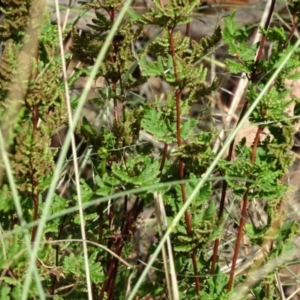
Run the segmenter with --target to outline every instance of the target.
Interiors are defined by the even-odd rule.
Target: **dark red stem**
[[[178,148],[182,146],[181,133],[180,129],[181,121],[181,87],[179,86],[175,92],[176,106],[176,130],[177,144]],[[173,63],[174,75],[178,81],[178,74],[177,70],[175,49],[173,33],[174,28],[170,28],[169,31],[170,47],[170,51],[172,58]],[[190,254],[192,260],[193,268],[195,279],[195,288],[198,295],[200,288],[200,284],[198,272],[196,254],[193,249]],[[188,211],[185,211],[185,221],[187,234],[190,235],[192,234],[191,223],[191,217]],[[179,160],[179,179],[182,180],[184,179],[184,164],[182,160]],[[186,203],[187,199],[186,192],[184,184],[180,184],[182,199],[183,203]]]

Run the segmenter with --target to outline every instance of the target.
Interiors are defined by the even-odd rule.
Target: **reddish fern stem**
[[[163,169],[166,161],[168,150],[168,144],[166,143],[165,142],[162,156],[162,158],[159,170],[160,170],[161,173]]]
[[[270,24],[271,20],[274,10],[276,2],[276,0],[272,0],[272,1],[268,15],[264,28],[266,30],[268,29]],[[266,39],[266,35],[262,35],[259,47],[258,54],[256,58],[256,60],[255,64],[257,64],[261,58],[262,56],[263,51]]]
[[[218,219],[220,222],[223,215],[225,207],[225,201],[227,189],[228,185],[226,180],[223,180],[221,197],[219,211],[218,215]],[[218,250],[220,242],[219,238],[215,240],[214,245],[212,259],[212,263],[211,267],[210,274],[213,275],[215,270],[215,266],[217,262],[218,256]],[[231,161],[234,147],[234,141],[235,143],[234,139],[230,144],[227,159],[227,161]],[[239,124],[246,112],[248,107],[248,102],[246,101],[242,109],[242,111],[239,119],[237,125]]]
[[[181,87],[178,87],[175,93],[176,105],[176,129],[177,145],[179,148],[182,144],[180,128],[181,120],[180,121],[181,113]],[[198,272],[196,254],[194,249],[190,252],[192,261],[195,280],[195,289],[198,294],[200,290],[200,284]],[[173,33],[174,28],[170,28],[169,30],[170,48],[175,76],[178,80],[178,75],[176,62],[175,57],[175,49]],[[192,231],[191,226],[191,217],[188,211],[185,211],[185,216],[186,230],[188,235],[191,235]],[[180,180],[184,180],[184,164],[182,160],[179,160],[179,176]],[[187,199],[186,192],[184,184],[180,184],[181,191],[183,203],[186,203]]]
[[[111,24],[114,24],[115,10],[112,6],[111,8],[108,8],[105,10],[109,17]],[[115,216],[113,206],[110,209],[108,218],[109,228],[112,228],[113,222]],[[106,268],[109,275],[110,270],[112,266],[112,258],[111,256],[108,252],[107,255]],[[117,99],[113,99],[114,104],[113,111],[114,118],[114,122],[118,121]],[[115,49],[114,41],[112,41],[112,52],[111,50],[109,54],[110,56],[110,61],[115,64],[115,57],[113,52],[116,48]],[[114,79],[110,84],[113,91],[116,91],[116,83]],[[112,240],[108,240],[108,244],[107,245],[108,249],[112,249],[113,245],[113,244]],[[102,299],[105,291],[104,286],[103,287],[100,294],[99,299]],[[99,217],[101,216],[101,213],[98,213]],[[98,229],[100,233],[101,228],[98,228]],[[106,281],[106,285],[108,283],[107,282],[108,278]]]
[[[249,188],[247,185],[247,189],[244,195],[240,221],[238,233],[236,243],[233,257],[232,262],[231,269],[227,289],[228,293],[232,289],[235,272],[236,264],[239,252],[239,250],[243,233],[243,229],[245,224],[245,220],[247,211],[248,199]]]
[[[191,257],[192,257],[193,269],[195,276],[196,274],[195,281],[195,287],[197,292],[201,291],[200,290],[200,284],[198,276],[197,262],[196,258],[196,254],[195,250],[192,250]],[[189,37],[190,33],[190,22],[186,24],[185,36],[188,37]],[[187,222],[187,218],[189,218],[188,223],[190,224],[191,221],[188,214],[185,216],[186,220],[186,224]],[[184,189],[182,194],[186,196],[185,189],[184,185],[182,183],[182,185]],[[182,167],[183,169],[183,165],[182,163]],[[184,55],[185,57],[185,54]]]
[[[115,248],[114,252],[115,252],[117,256],[121,256],[122,249],[126,241],[134,234],[135,228],[135,223],[138,216],[141,213],[143,205],[142,201],[138,197],[134,203],[134,207],[129,212],[124,225],[121,232],[117,237],[115,243]],[[119,261],[117,258],[113,257],[110,264],[107,274],[107,278],[101,290],[100,294],[98,298],[99,300],[103,300],[106,293],[106,295],[108,300],[113,300],[114,295],[114,291],[117,274],[117,272]]]
[[[223,180],[221,197],[219,211],[218,218],[220,221],[222,217],[224,212],[227,187],[228,186],[226,180]],[[212,259],[212,263],[211,267],[210,274],[213,275],[215,271],[215,266],[217,262],[218,254],[218,250],[220,242],[219,238],[215,240],[213,251]],[[263,35],[262,36],[259,46],[258,53],[256,57],[255,66],[256,66],[259,61],[261,60],[264,46],[265,45],[266,37],[267,36]],[[266,31],[269,27],[271,20],[272,15],[274,11],[275,4],[275,0],[273,0],[271,4],[270,8],[266,22],[264,26],[264,27]],[[245,114],[248,107],[248,102],[246,101],[243,107],[237,124],[241,123],[240,122],[243,118]],[[231,162],[233,152],[234,144],[235,140],[233,140],[230,145],[227,160]],[[254,67],[250,76],[250,81],[254,81],[256,76],[256,67],[255,67]]]
[[[298,4],[298,3],[293,4],[295,5],[294,13],[293,16],[292,21],[293,19],[293,25],[290,33],[288,37],[287,42],[290,41],[294,34],[297,28],[299,22],[298,21],[297,14],[298,8],[297,10]]]
[[[238,233],[234,252],[229,279],[227,290],[229,291],[232,289],[234,278],[236,264],[238,257],[241,242],[244,229],[245,222],[247,211],[248,201],[248,197],[250,186],[249,182],[247,182],[246,185],[246,191],[243,198],[242,208],[240,221]],[[260,136],[262,132],[264,127],[260,126],[257,131],[253,145],[253,149],[251,155],[251,164],[253,164],[255,160],[256,154],[257,149],[260,138]]]
[[[218,215],[218,220],[220,221],[223,215],[224,210],[225,206],[225,201],[227,189],[227,181],[224,180],[222,185],[222,189],[220,205]],[[220,242],[220,238],[217,238],[214,243],[213,251],[212,260],[211,266],[210,273],[212,276],[214,274],[215,268],[217,262],[218,256],[218,250]],[[232,152],[231,151],[231,155],[229,151],[230,157],[230,161],[231,159]]]

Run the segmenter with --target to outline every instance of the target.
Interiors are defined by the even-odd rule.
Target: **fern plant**
[[[141,299],[148,296],[159,299],[229,299],[250,293],[258,299],[272,299],[277,292],[273,283],[274,273],[285,263],[272,263],[291,253],[293,239],[299,229],[296,221],[287,219],[281,206],[288,186],[283,179],[294,158],[287,152],[293,145],[296,120],[289,117],[287,112],[290,105],[295,102],[295,116],[299,109],[299,101],[295,97],[287,98],[290,92],[284,84],[285,80],[298,78],[298,49],[292,33],[287,33],[281,28],[260,28],[263,40],[252,46],[248,45],[249,30],[245,27],[239,28],[234,20],[234,11],[225,19],[223,30],[218,24],[212,36],[195,41],[188,36],[193,12],[201,5],[201,1],[175,0],[165,4],[155,0],[147,12],[141,15],[129,9],[114,35],[105,57],[95,76],[104,80],[105,86],[96,90],[98,97],[88,100],[100,110],[100,126],[84,117],[76,125],[76,133],[86,148],[85,157],[80,161],[89,161],[93,176],[81,178],[79,195],[70,184],[68,198],[56,194],[51,197],[49,214],[36,257],[32,257],[26,241],[26,233],[30,234],[32,250],[36,248],[37,225],[43,222],[43,212],[48,209],[47,193],[54,175],[57,152],[49,147],[54,134],[63,126],[71,125],[67,117],[67,100],[61,75],[62,59],[72,58],[81,62],[67,82],[70,87],[77,78],[93,74],[92,69],[113,28],[118,15],[127,2],[111,0],[104,3],[82,3],[83,9],[95,11],[95,17],[84,34],[68,26],[61,36],[73,36],[72,52],[63,57],[57,52],[59,27],[52,23],[42,4],[35,6],[35,1],[5,1],[0,10],[5,16],[1,24],[3,49],[0,70],[0,107],[1,131],[6,147],[1,149],[0,195],[2,256],[0,260],[1,277],[0,286],[1,299],[19,299],[52,297],[56,299],[87,299],[114,299]],[[217,46],[222,39],[227,45],[230,58],[225,61],[229,70],[233,74],[245,73],[249,80],[245,103],[240,115],[241,120],[251,105],[256,102],[265,86],[270,86],[254,109],[249,120],[256,128],[255,139],[249,144],[245,139],[229,147],[228,156],[216,161],[213,146],[218,134],[217,129],[203,130],[196,119],[189,116],[192,105],[206,99],[220,87],[217,78],[207,85],[208,68],[200,60]],[[226,229],[230,224],[231,203],[224,201],[229,190],[241,206],[235,232],[235,246],[231,258],[230,271],[226,274],[221,256],[225,246],[220,244],[226,235]],[[134,95],[134,91],[152,77],[168,85],[168,93],[148,99]],[[244,234],[251,240],[251,246],[259,249],[253,263],[241,272],[237,272],[237,260],[241,252],[241,241]],[[248,205],[256,200],[262,203],[267,220],[262,226],[250,222],[247,213]],[[147,244],[142,240],[143,212],[151,210],[155,202],[156,225],[146,230]],[[138,48],[144,29],[149,24],[161,28],[152,39]],[[272,54],[268,59],[261,58],[265,39],[273,43]],[[84,207],[84,225],[79,215],[77,201],[80,196]],[[35,261],[35,281],[31,282],[28,261]],[[68,183],[73,181],[73,173],[69,170],[61,174],[61,182],[68,177]],[[157,257],[160,243],[166,236],[170,242]],[[298,15],[297,3],[290,7],[291,14]],[[152,142],[145,142],[141,133],[150,134]],[[165,215],[157,209],[159,198],[163,204]],[[79,100],[72,97],[72,105],[75,110]],[[273,74],[278,68],[282,69],[274,81]],[[85,230],[86,241],[82,240],[82,226]],[[223,189],[219,200],[217,185]],[[183,31],[176,30],[179,25],[186,25]],[[201,190],[197,193],[199,179],[202,183]],[[8,152],[10,168],[4,154]],[[149,272],[150,262],[154,261],[153,269]],[[15,185],[19,195],[16,202]],[[283,65],[287,55],[291,58]],[[89,246],[86,254],[84,242]],[[205,118],[201,111],[198,118]],[[86,274],[86,263],[90,273]]]

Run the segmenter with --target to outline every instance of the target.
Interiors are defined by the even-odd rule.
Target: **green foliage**
[[[259,125],[256,130],[258,134],[263,131],[268,132],[268,136],[264,139],[260,133],[258,143],[250,146],[246,145],[246,139],[242,140],[236,148],[236,158],[232,161],[222,161],[220,165],[226,178],[226,182],[232,189],[233,193],[247,201],[260,199],[265,202],[265,211],[268,216],[268,222],[263,226],[258,226],[246,224],[246,232],[252,243],[262,246],[275,240],[273,249],[266,260],[271,260],[290,251],[289,247],[285,248],[284,245],[289,245],[293,237],[291,233],[294,222],[283,223],[285,219],[285,214],[278,215],[278,206],[285,194],[287,187],[282,181],[283,176],[293,161],[287,150],[293,146],[292,136],[294,132],[295,121],[289,118],[287,112],[293,100],[288,98],[290,92],[285,86],[285,80],[289,78],[297,78],[297,74],[292,75],[292,71],[299,67],[297,50],[285,66],[268,91],[263,96],[250,118],[251,123]],[[246,97],[247,102],[251,105],[258,96],[265,83],[269,80],[273,72],[280,64],[292,46],[286,44],[286,32],[281,28],[272,28],[268,30],[261,30],[268,41],[275,43],[272,54],[268,60],[262,60],[260,56],[255,62],[254,59],[257,45],[250,47],[247,43],[248,32],[246,28],[239,28],[234,21],[234,12],[226,19],[223,37],[229,47],[229,53],[238,59],[226,61],[231,72],[236,73],[245,72],[250,81]],[[266,297],[264,291],[260,288],[264,283],[263,278],[253,290],[257,298]],[[271,299],[274,292],[270,290],[266,299]],[[256,74],[264,74],[257,79]],[[284,243],[278,241],[282,239]],[[256,262],[254,266],[260,264]]]
[[[5,14],[5,18],[0,26],[2,34],[0,40],[5,41],[11,38],[20,42],[24,36],[24,32],[30,20],[29,13],[29,8],[32,2],[31,0],[21,1],[23,0],[16,0],[12,1],[8,0],[3,0],[5,1],[1,1],[1,5],[0,10],[1,13]]]
[[[267,30],[260,28],[261,32],[272,45],[272,54],[269,59],[254,58],[261,44],[249,45],[249,28],[236,25],[234,11],[224,19],[224,29],[217,25],[212,35],[195,40],[175,28],[180,25],[188,25],[201,1],[173,0],[163,5],[158,0],[154,0],[152,8],[140,15],[130,8],[115,34],[97,74],[106,83],[100,88],[93,88],[97,96],[87,101],[86,106],[96,106],[98,115],[94,121],[84,116],[75,129],[81,176],[79,187],[81,194],[79,198],[74,185],[74,171],[71,166],[73,156],[68,155],[48,213],[50,217],[46,224],[36,263],[45,293],[55,299],[86,299],[89,287],[95,299],[127,299],[132,287],[140,278],[144,265],[155,250],[163,233],[180,211],[215,158],[213,146],[218,135],[218,128],[199,129],[199,120],[190,116],[191,105],[206,101],[219,87],[218,77],[207,83],[208,66],[201,60],[223,40],[228,47],[230,58],[226,59],[227,69],[235,75],[244,72],[250,81],[246,91],[245,108],[253,103],[292,47],[294,40],[287,41],[288,34],[283,28],[273,27]],[[215,241],[225,241],[232,225],[231,214],[242,220],[237,231],[246,234],[252,246],[264,248],[267,243],[272,244],[265,256],[254,264],[250,271],[279,257],[287,256],[293,249],[293,240],[299,230],[299,223],[290,219],[278,208],[288,188],[283,179],[293,161],[289,151],[293,145],[293,136],[297,120],[290,118],[287,112],[291,104],[296,103],[294,114],[299,114],[299,100],[291,96],[285,85],[286,79],[299,79],[299,49],[297,49],[252,113],[249,120],[255,128],[257,138],[249,142],[246,137],[234,145],[234,154],[220,160],[209,181],[204,184],[178,224],[173,228],[170,237],[180,299],[229,299],[240,285],[247,283],[247,273],[235,276],[236,286],[229,288],[230,276],[220,269],[225,263],[217,259],[227,244],[216,247]],[[0,26],[3,45],[0,69],[0,114],[1,128],[9,154],[11,170],[5,169],[2,156],[0,162],[0,217],[2,254],[0,258],[0,299],[20,299],[29,259],[22,233],[2,234],[19,228],[21,221],[16,210],[13,190],[9,179],[12,174],[18,193],[25,222],[37,221],[46,207],[44,200],[52,179],[59,150],[50,148],[54,134],[68,124],[64,83],[61,79],[62,62],[58,50],[58,26],[52,23],[41,2],[34,7],[35,1],[3,0],[0,9],[4,16]],[[79,61],[84,65],[74,69],[67,81],[70,89],[79,78],[90,76],[92,68],[123,5],[123,0],[110,0],[103,3],[82,3],[82,9],[91,9],[96,13],[88,32],[82,33],[69,26],[62,34],[64,39],[72,35],[71,54],[65,54],[65,58]],[[138,297],[167,298],[170,292],[166,278],[169,274],[162,262],[164,255],[160,255],[151,271],[138,290]],[[251,221],[236,208],[232,211],[232,199],[240,201],[242,205],[259,201],[267,220],[262,225]],[[249,288],[256,299],[273,299],[277,293],[272,286],[267,294],[263,287],[272,284],[273,273],[282,266],[277,266]],[[149,79],[155,79],[168,86],[167,90],[146,100],[139,94],[139,101],[131,101],[139,86],[149,84]],[[91,286],[87,287],[84,250],[81,239],[82,224],[86,233]],[[162,29],[146,43],[141,42],[144,30],[147,25],[156,25]],[[156,212],[155,224],[147,227],[144,241],[141,229],[152,215],[145,217],[140,213],[148,210]],[[153,209],[153,199],[161,196],[166,212],[166,218],[160,218],[157,208]],[[84,225],[77,211],[70,212],[80,199],[84,206]],[[38,298],[38,287],[32,282],[28,297]],[[71,103],[73,109],[77,109],[78,97],[73,95]],[[30,227],[31,241],[35,241],[36,227]],[[291,13],[297,14],[296,6],[290,6]],[[199,113],[197,117],[205,121],[204,113]],[[116,199],[115,194],[121,192],[122,196]],[[142,43],[141,47],[135,49],[136,43]],[[143,134],[152,137],[145,141]],[[100,118],[100,126],[94,125]],[[222,193],[217,189],[222,186]]]
[[[215,276],[209,277],[205,283],[205,289],[199,293],[202,299],[210,299],[212,300],[216,299],[220,299],[225,300],[230,298],[230,294],[225,291],[227,283],[227,276],[223,274],[220,270],[217,270],[217,272]]]

